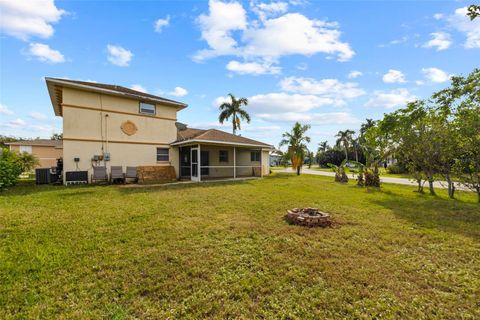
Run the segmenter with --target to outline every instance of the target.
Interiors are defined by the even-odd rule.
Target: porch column
[[[234,180],[236,177],[236,148],[234,145],[233,150],[233,171],[234,169],[233,176]]]
[[[263,151],[264,150],[260,149],[260,168],[261,176],[263,179]]]
[[[201,181],[201,155],[200,144],[198,144],[197,155],[197,159],[198,161],[197,165],[198,169],[197,174],[198,172],[198,181]]]

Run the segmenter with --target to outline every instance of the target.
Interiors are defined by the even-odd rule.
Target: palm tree
[[[348,162],[348,150],[352,140],[352,136],[355,132],[351,130],[348,129],[344,131],[339,131],[336,136],[338,138],[336,142],[337,146],[343,145],[343,146],[345,150],[346,159]]]
[[[324,152],[329,148],[328,143],[328,141],[324,141],[320,143],[319,142],[318,152]]]
[[[228,94],[232,102],[225,102],[220,105],[219,108],[221,112],[219,116],[219,122],[222,124],[231,117],[232,118],[233,134],[235,135],[237,129],[241,130],[240,124],[241,120],[239,119],[246,120],[248,124],[250,121],[250,116],[243,108],[242,110],[242,105],[248,105],[248,98],[241,98],[237,99],[232,93]]]
[[[308,151],[306,144],[310,142],[310,138],[304,134],[310,129],[310,125],[301,125],[300,123],[296,122],[291,132],[285,132],[282,136],[283,138],[280,143],[280,146],[288,145],[288,153],[290,157],[292,164],[292,168],[297,170],[297,175],[300,175],[300,170],[303,164],[306,155]]]

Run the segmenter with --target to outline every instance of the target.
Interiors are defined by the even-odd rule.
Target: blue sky
[[[465,16],[466,6],[471,2],[457,1],[241,1],[103,1],[34,1],[0,0],[0,134],[28,137],[49,137],[52,133],[61,131],[61,119],[54,116],[43,78],[49,76],[116,84],[135,88],[187,103],[189,107],[178,114],[178,119],[191,127],[231,129],[230,125],[219,126],[217,106],[228,93],[249,98],[250,104],[246,108],[252,116],[252,123],[243,125],[241,135],[278,145],[282,133],[290,129],[295,121],[311,124],[312,151],[323,139],[334,143],[336,131],[349,128],[357,131],[364,118],[377,119],[416,98],[426,98],[434,91],[447,86],[449,75],[466,74],[480,65],[480,18],[472,22]]]

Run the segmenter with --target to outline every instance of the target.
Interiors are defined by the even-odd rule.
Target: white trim
[[[198,143],[196,144],[203,143],[208,143],[225,145],[240,146],[256,147],[260,148],[264,148],[266,150],[270,150],[275,148],[272,146],[261,145],[245,143],[229,142],[212,140],[192,139],[193,140],[188,140],[171,143],[170,145],[175,146],[185,144],[189,144]]]
[[[234,167],[234,180],[236,177],[236,149],[234,145],[233,149],[233,153]]]
[[[262,166],[254,166],[256,165],[250,166],[240,166],[236,165],[238,166],[201,166],[201,168],[236,168],[234,167],[241,168],[257,168]]]

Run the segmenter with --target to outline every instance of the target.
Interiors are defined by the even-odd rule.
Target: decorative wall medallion
[[[135,134],[136,133],[138,129],[137,126],[131,121],[130,120],[123,122],[121,125],[121,130],[126,134],[130,136]]]

